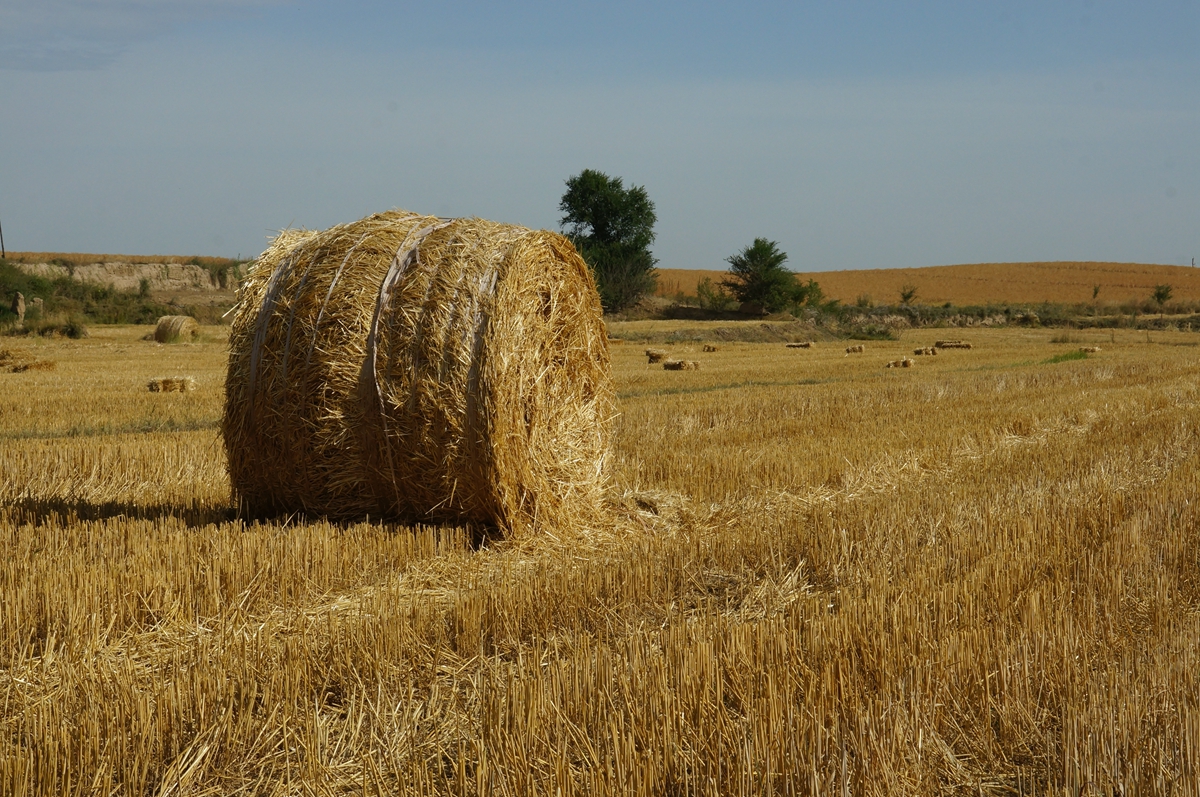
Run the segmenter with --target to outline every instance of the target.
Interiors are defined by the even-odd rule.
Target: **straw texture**
[[[199,326],[197,321],[189,316],[176,315],[159,317],[153,336],[155,341],[162,343],[170,343],[184,341],[192,341],[199,335]]]
[[[302,511],[337,517],[387,516],[409,521],[480,523],[513,532],[538,526],[580,522],[598,513],[614,408],[606,337],[598,297],[587,266],[562,235],[474,219],[445,220],[396,210],[320,232],[288,231],[275,240],[246,277],[233,327],[223,428],[234,494],[244,509],[256,515]]]

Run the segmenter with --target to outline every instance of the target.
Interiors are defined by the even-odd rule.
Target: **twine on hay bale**
[[[186,341],[193,341],[199,336],[199,326],[197,321],[189,316],[176,315],[160,317],[157,321],[153,336],[154,341],[161,343],[172,343]]]
[[[668,352],[660,349],[646,349],[645,354],[648,360],[648,364],[656,364],[664,361],[668,354]]]
[[[189,392],[195,389],[195,379],[190,376],[176,376],[174,377],[157,377],[150,380],[147,386],[149,392]]]
[[[586,264],[563,235],[475,219],[447,220],[394,210],[320,232],[286,231],[260,256],[244,282],[231,333],[223,431],[233,489],[240,506],[256,515],[301,511],[341,518],[387,517],[416,522],[472,522],[513,532],[539,525],[575,524],[599,512],[615,404],[606,337],[598,295]]]
[[[700,370],[700,364],[698,361],[684,360],[668,360],[662,363],[664,370],[672,370],[676,371],[683,370]]]

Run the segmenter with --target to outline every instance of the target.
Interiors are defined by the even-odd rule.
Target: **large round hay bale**
[[[155,341],[161,343],[189,342],[195,340],[199,334],[199,326],[197,321],[189,316],[175,315],[160,317],[157,321],[153,336]]]
[[[254,514],[301,512],[344,518],[372,516],[423,522],[471,522],[511,531],[578,520],[598,510],[614,409],[608,350],[598,295],[586,264],[562,235],[475,219],[451,220],[393,210],[321,232],[288,232],[277,238],[246,275],[232,328],[223,429],[233,490],[242,508]]]

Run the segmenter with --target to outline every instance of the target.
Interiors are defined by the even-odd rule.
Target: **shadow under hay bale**
[[[318,232],[286,231],[259,258],[244,282],[231,334],[223,432],[235,498],[251,514],[307,513],[339,518],[388,517],[409,521],[475,523],[513,532],[537,526],[580,523],[598,514],[615,405],[606,337],[598,295],[586,264],[563,235],[475,219],[446,220],[396,210]]]
[[[163,316],[158,319],[152,338],[157,342],[162,343],[191,342],[195,341],[199,334],[199,324],[195,319],[189,316],[176,315],[178,316]]]

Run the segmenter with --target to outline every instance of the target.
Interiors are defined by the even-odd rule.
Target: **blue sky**
[[[320,228],[394,206],[444,215],[473,215],[556,230],[565,178],[588,167],[645,187],[658,210],[656,253],[662,267],[725,268],[724,258],[763,235],[779,242],[796,270],[917,266],[967,262],[1094,259],[1182,264],[1200,255],[1200,10],[1198,2],[927,3],[476,3],[437,4],[277,2],[258,0],[0,0],[0,217],[8,249],[251,256],[286,225]]]

